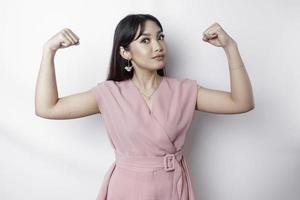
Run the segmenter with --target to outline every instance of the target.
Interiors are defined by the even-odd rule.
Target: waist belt
[[[116,165],[122,168],[124,168],[135,171],[140,171],[144,172],[151,171],[160,170],[162,169],[168,172],[174,172],[173,185],[173,193],[175,189],[176,190],[179,197],[179,199],[181,199],[182,191],[184,186],[182,176],[183,172],[182,171],[182,167],[180,163],[183,157],[183,154],[181,150],[173,154],[166,153],[165,155],[161,156],[157,156],[153,157],[136,155],[122,155],[116,152]]]

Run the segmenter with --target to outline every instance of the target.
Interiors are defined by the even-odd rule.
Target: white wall
[[[1,98],[0,103],[0,200],[7,200],[50,200],[54,199],[59,200],[94,200],[102,183],[102,178],[115,158],[107,136],[101,116],[97,115],[73,120],[49,120],[37,117],[34,113],[34,104],[35,86],[42,54],[42,45],[53,35],[67,26],[80,37],[80,45],[58,51],[55,60],[59,97],[88,90],[98,82],[105,79],[111,50],[114,29],[121,18],[130,13],[150,13],[157,17],[163,25],[169,52],[168,58],[167,75],[176,77],[196,79],[200,85],[214,89],[230,91],[230,80],[227,61],[224,51],[201,40],[202,32],[214,22],[218,22],[238,43],[240,52],[252,83],[256,107],[251,112],[233,115],[220,115],[196,111],[192,127],[187,139],[185,149],[197,199],[206,200],[295,200],[300,198],[300,127],[299,123],[300,99],[299,85],[300,65],[299,53],[300,15],[300,2],[295,0],[267,1],[254,0],[250,1],[192,0],[188,1],[170,0],[152,0],[144,1],[134,0],[86,1],[68,1],[8,0],[0,2],[0,84]]]

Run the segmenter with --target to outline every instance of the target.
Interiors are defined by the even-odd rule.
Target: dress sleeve
[[[193,111],[195,110],[197,101],[197,95],[198,89],[197,82],[196,80],[185,78],[187,79],[183,79],[181,83],[181,88],[183,100],[184,105]]]
[[[186,78],[187,79],[183,79],[180,83],[180,93],[179,102],[180,100],[179,106],[180,104],[182,109],[181,111],[181,115],[182,119],[186,119],[187,121],[185,122],[189,125],[190,125],[193,119],[196,107],[197,99],[197,93],[198,89],[197,85],[197,81],[195,80],[190,79]]]
[[[97,86],[92,87],[91,90],[95,98],[99,109],[102,114],[103,112],[101,111],[103,111],[105,106],[103,104],[104,101],[103,100],[104,90],[103,92],[104,82],[105,81],[101,82],[100,82],[95,85]]]

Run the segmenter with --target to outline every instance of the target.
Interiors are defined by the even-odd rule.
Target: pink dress
[[[98,83],[92,90],[95,97],[104,120],[105,127],[111,144],[115,153],[115,160],[106,174],[96,200],[194,200],[195,198],[186,162],[182,150],[186,136],[188,132],[192,122],[195,110],[197,95],[197,81],[189,79],[180,79],[164,76],[159,86],[152,95],[152,108],[150,109],[140,92],[131,79],[119,82],[110,80]]]

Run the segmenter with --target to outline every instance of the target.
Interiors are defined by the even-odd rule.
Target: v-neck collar
[[[129,79],[130,84],[132,85],[137,94],[138,98],[142,101],[144,106],[147,111],[148,111],[149,115],[152,115],[154,111],[156,103],[155,100],[158,98],[156,97],[158,92],[162,85],[165,80],[165,76],[162,76],[162,79],[159,85],[156,90],[152,93],[151,100],[151,106],[152,106],[151,110],[144,98],[141,94],[139,90],[135,84],[133,83],[132,79]]]

